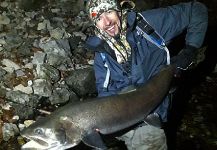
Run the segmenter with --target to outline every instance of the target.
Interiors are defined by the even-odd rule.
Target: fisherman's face
[[[96,22],[96,26],[100,29],[104,31],[109,35],[113,37],[117,35],[118,33],[119,35],[120,29],[120,20],[118,14],[118,12],[114,10],[109,10],[106,12],[102,13],[99,17]]]

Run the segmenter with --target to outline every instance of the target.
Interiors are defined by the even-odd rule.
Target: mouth
[[[23,145],[21,149],[24,150],[32,149],[43,150],[47,149],[52,150],[55,146],[55,148],[57,147],[61,147],[61,146],[60,142],[56,141],[46,140],[45,142],[45,140],[38,137],[29,137],[27,138],[31,140],[30,141]]]
[[[107,28],[107,31],[111,31],[114,30],[115,26],[113,24],[111,27]]]
[[[105,31],[110,35],[113,36],[116,34],[116,26],[114,25],[109,26]]]

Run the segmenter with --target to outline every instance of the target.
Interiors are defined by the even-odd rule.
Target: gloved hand
[[[177,77],[179,77],[181,74],[182,70],[187,70],[193,63],[193,61],[196,56],[197,52],[197,48],[194,47],[189,45],[185,45],[187,46],[179,52],[178,55],[175,56],[171,58],[171,63],[173,66],[174,64],[176,68],[174,76]]]

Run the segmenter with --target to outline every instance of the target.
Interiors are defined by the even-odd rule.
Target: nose
[[[108,16],[104,15],[103,17],[104,25],[106,26],[110,25],[111,21],[111,20]]]

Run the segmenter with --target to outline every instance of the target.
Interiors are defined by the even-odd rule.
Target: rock
[[[52,94],[49,98],[50,101],[52,105],[55,104],[65,103],[69,101],[70,100],[70,96],[74,93],[70,91],[66,88],[57,88],[55,89],[54,89]]]
[[[17,139],[18,144],[20,145],[24,145],[26,143],[23,137],[22,136],[18,136]]]
[[[0,88],[0,98],[4,98],[6,96],[7,90],[1,87]]]
[[[62,39],[69,38],[70,35],[63,29],[58,28],[54,28],[56,29],[50,30],[50,36],[55,39]]]
[[[27,58],[29,57],[33,55],[31,54],[33,54],[31,50],[33,41],[33,39],[28,38],[26,39],[25,40],[17,49],[17,54],[18,56],[24,58],[22,59]]]
[[[25,120],[24,123],[25,127],[27,127],[34,123],[36,121],[32,120]]]
[[[25,12],[25,16],[30,17],[28,18],[34,19],[38,13],[39,12],[31,11],[29,12]]]
[[[88,64],[93,65],[94,65],[94,60],[90,60],[89,59]]]
[[[12,49],[20,47],[24,42],[24,40],[21,35],[20,36],[17,32],[19,31],[15,30],[13,30],[9,33],[7,33],[7,35],[5,37],[5,42],[8,43],[4,45],[5,49],[10,52]],[[11,56],[11,52],[10,55],[8,56]]]
[[[28,103],[30,98],[30,95],[27,94],[20,91],[7,91],[6,96],[6,98],[10,100],[16,102],[14,103],[22,104],[20,105]]]
[[[22,68],[29,69],[33,69],[33,63],[29,63],[25,64],[26,65]]]
[[[2,118],[2,121],[7,122],[8,122],[12,123],[13,115],[14,117],[14,112],[12,108],[11,107],[8,109],[2,109],[2,112],[3,114],[1,118]]]
[[[32,94],[31,95],[27,94],[25,94],[29,96],[29,101],[27,101],[23,104],[22,104],[18,102],[14,103],[10,103],[10,105],[14,108],[15,112],[15,114],[19,116],[20,120],[24,119],[28,119],[33,118],[36,110],[35,108],[36,108],[40,99],[40,96]],[[18,92],[20,91],[15,91]],[[13,99],[12,101],[14,101]]]
[[[8,2],[1,2],[0,6],[4,8],[8,7],[9,3],[8,5]]]
[[[95,80],[95,78],[93,68],[90,67],[85,69],[80,69],[72,71],[68,77],[66,78],[65,79],[66,84],[76,93],[80,96],[84,96],[88,94],[89,93],[96,93]]]
[[[6,103],[7,104],[1,105],[1,112],[4,108],[4,110],[10,110],[12,106],[10,104]]]
[[[0,45],[2,46],[6,44],[6,41],[4,39],[0,39]]]
[[[32,87],[28,86],[26,87],[21,84],[18,84],[20,85],[15,86],[13,90],[16,91],[20,91],[27,94],[32,94],[33,92],[33,91]]]
[[[34,53],[34,58],[33,56],[32,64],[40,65],[45,63],[46,53],[40,52],[42,51],[38,51]]]
[[[44,21],[38,24],[37,30],[52,30],[53,28],[51,25],[50,21],[45,19]]]
[[[5,70],[0,67],[0,79],[3,80],[1,79],[7,72]]]
[[[70,67],[71,61],[71,57],[70,59],[71,53],[69,48],[69,44],[68,46],[66,45],[61,45],[55,40],[42,41],[44,40],[42,39],[41,39],[38,46],[42,49],[44,50],[44,51],[47,55],[47,63],[53,66],[59,66],[63,64],[65,65],[69,65]],[[67,43],[66,41],[65,43]]]
[[[51,96],[52,92],[52,87],[51,83],[44,79],[37,79],[33,81],[33,88],[34,94],[36,94],[42,96],[47,97]]]
[[[74,34],[73,32],[74,36],[81,37],[82,40],[85,41],[87,37],[84,33],[80,32],[74,32]]]
[[[13,137],[19,133],[19,129],[18,128],[15,124],[9,123],[4,123],[4,126],[2,128],[3,133],[3,137],[4,141],[8,141],[9,139]]]
[[[68,39],[68,40],[70,47],[70,49],[74,50],[75,49],[76,49],[81,41],[81,37],[79,36],[73,36]]]
[[[19,130],[21,131],[26,127],[25,124],[23,124],[19,123],[18,126]]]
[[[51,12],[54,13],[58,13],[62,10],[61,9],[55,8],[56,9],[51,9]]]
[[[10,19],[6,16],[4,15],[0,15],[0,25],[6,25],[10,23]]]
[[[4,124],[2,120],[0,120],[0,143],[2,143],[3,139],[3,133],[2,129],[3,125]]]
[[[25,74],[23,70],[21,69],[17,70],[15,70],[16,77],[26,76],[25,75]]]
[[[6,66],[7,67],[2,68],[8,72],[13,73],[14,70],[17,70],[22,68],[14,62],[8,59],[3,59],[1,62],[2,64]]]
[[[58,82],[59,81],[61,77],[60,75],[60,71],[54,67],[48,64],[42,64],[44,65],[40,65],[40,69],[37,71],[38,75],[38,77],[42,79],[46,79],[46,80],[51,82],[54,83]]]

